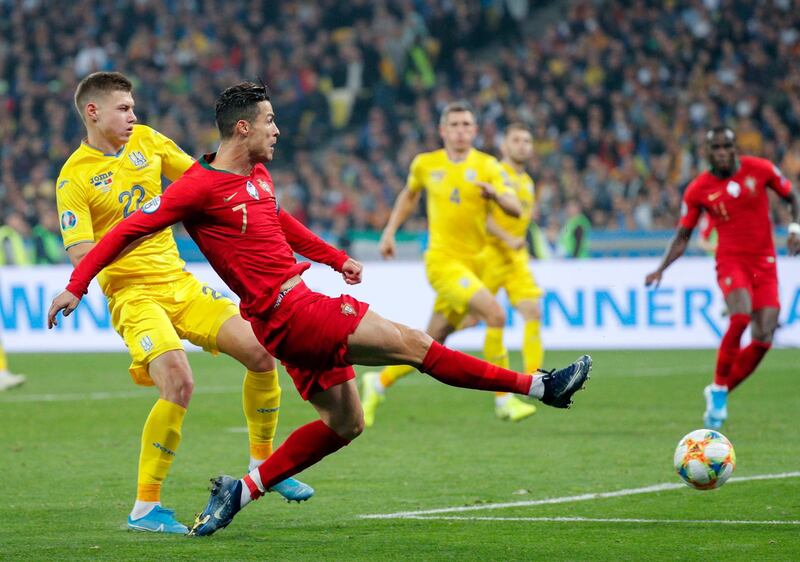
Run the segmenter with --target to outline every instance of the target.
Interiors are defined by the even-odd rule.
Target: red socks
[[[471,356],[448,348],[434,341],[428,351],[423,361],[421,371],[446,384],[453,386],[481,390],[507,392],[528,395],[533,377],[502,368]]]
[[[272,486],[318,462],[326,456],[349,444],[347,440],[343,439],[321,420],[317,420],[301,427],[292,432],[280,447],[257,468],[264,489],[269,490]],[[251,492],[258,489],[248,474],[244,480]],[[253,494],[254,499],[262,494]]]
[[[771,343],[762,342],[754,340],[749,345],[740,351],[736,357],[736,361],[731,369],[728,379],[728,388],[730,392],[745,380],[756,368],[771,347]]]
[[[731,315],[728,329],[722,339],[718,353],[717,363],[714,380],[714,383],[721,386],[730,386],[729,379],[732,366],[737,359],[740,349],[740,343],[742,335],[746,329],[750,322],[750,315],[740,313]]]

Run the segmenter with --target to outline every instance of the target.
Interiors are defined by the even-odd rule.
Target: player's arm
[[[290,214],[279,208],[278,213],[280,224],[288,243],[295,252],[315,262],[324,264],[343,274],[344,280],[349,284],[358,284],[361,280],[362,266],[347,255],[347,253],[327,243],[307,228]]]
[[[487,219],[487,231],[492,235],[498,238],[506,245],[513,250],[517,250],[522,248],[525,246],[526,242],[525,238],[513,236],[499,225],[490,214]]]
[[[399,193],[394,205],[388,221],[382,233],[379,243],[379,250],[382,256],[386,259],[394,257],[396,252],[396,245],[395,236],[400,227],[414,212],[418,207],[424,185],[424,171],[419,154],[411,163],[405,188]]]
[[[787,247],[789,255],[796,255],[800,253],[800,202],[796,191],[789,180],[785,177],[777,166],[766,160],[760,160],[766,169],[767,178],[766,185],[778,194],[783,200],[789,204],[792,217],[791,222],[788,227],[789,235],[787,239]]]
[[[493,161],[490,165],[490,171],[489,182],[475,182],[481,188],[483,197],[495,202],[504,213],[515,218],[520,217],[522,213],[522,205],[515,193],[509,182],[508,177],[499,162]]]
[[[644,280],[647,287],[655,282],[657,288],[660,283],[663,273],[670,265],[684,254],[688,246],[693,231],[699,220],[702,210],[702,206],[697,203],[693,195],[694,191],[693,183],[686,190],[682,204],[681,216],[677,230],[660,264],[656,270],[648,274]]]
[[[54,299],[48,312],[48,328],[57,325],[56,316],[62,309],[67,317],[78,305],[83,295],[87,292],[90,282],[104,268],[118,258],[129,245],[139,239],[155,233],[186,218],[202,207],[203,195],[200,189],[193,189],[189,182],[178,181],[164,195],[154,198],[136,212],[120,222],[111,230],[86,253],[74,269],[66,289]]]

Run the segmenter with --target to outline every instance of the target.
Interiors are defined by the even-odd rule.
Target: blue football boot
[[[704,388],[704,395],[706,402],[706,409],[703,418],[704,426],[709,429],[720,429],[727,418],[727,404],[728,390],[724,388],[720,389],[713,389],[711,384]]]
[[[572,404],[572,395],[583,388],[586,381],[590,378],[589,374],[592,368],[592,358],[588,355],[583,355],[569,366],[559,370],[541,371],[545,373],[541,378],[544,388],[544,393],[541,401],[545,404],[558,408],[569,408]]]
[[[142,517],[134,520],[129,516],[127,520],[127,527],[131,530],[161,533],[184,534],[188,534],[188,528],[184,525],[178,522],[174,517],[174,511],[162,508],[161,506],[155,506],[149,513]]]
[[[312,487],[300,481],[290,477],[276,484],[270,488],[269,492],[276,492],[282,496],[288,502],[294,501],[299,502],[308,500],[314,495],[315,491]]]
[[[203,512],[198,515],[192,528],[189,532],[189,536],[207,536],[228,526],[240,509],[241,481],[225,474],[211,480],[212,484],[210,498]]]

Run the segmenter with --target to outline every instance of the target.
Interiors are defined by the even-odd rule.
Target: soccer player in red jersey
[[[753,372],[770,347],[778,322],[779,308],[777,268],[767,188],[772,189],[791,206],[792,217],[787,244],[790,256],[800,253],[800,206],[796,192],[777,167],[765,159],[737,154],[735,133],[729,127],[716,127],[706,134],[706,147],[710,170],[699,175],[685,190],[678,229],[659,267],[645,277],[645,284],[659,283],[666,268],[683,254],[703,210],[707,212],[718,233],[716,256],[717,281],[723,293],[730,316],[729,328],[721,340],[713,383],[705,388],[706,408],[703,422],[708,428],[719,429],[727,417],[727,396]],[[748,347],[740,348],[741,335],[750,324],[752,340]]]
[[[408,364],[448,385],[484,390],[510,392],[537,398],[549,406],[568,408],[573,394],[583,386],[591,369],[591,358],[585,355],[566,368],[539,375],[517,373],[442,346],[425,333],[385,319],[369,309],[367,304],[346,295],[333,298],[309,290],[299,277],[310,265],[296,262],[294,252],[338,270],[349,285],[361,282],[362,264],[324,242],[278,206],[270,174],[263,164],[271,161],[279,133],[266,87],[246,82],[225,90],[216,102],[216,121],[222,139],[217,153],[204,156],[159,197],[154,198],[104,236],[74,270],[67,290],[55,298],[48,313],[49,327],[55,325],[58,311],[67,315],[77,307],[92,278],[136,240],[181,221],[217,273],[241,299],[240,310],[266,349],[283,363],[302,397],[312,403],[321,419],[296,429],[267,460],[240,480],[225,475],[216,479],[208,505],[198,518],[191,533],[204,536],[228,525],[241,508],[276,483],[310,466],[349,443],[363,430],[363,415],[352,365]]]

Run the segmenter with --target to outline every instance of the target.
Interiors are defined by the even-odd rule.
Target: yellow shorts
[[[466,259],[439,253],[426,252],[425,257],[425,264],[428,280],[436,295],[433,312],[442,314],[450,325],[458,329],[461,325],[468,312],[469,302],[477,292],[485,287],[479,277],[480,265],[480,259]]]
[[[482,252],[482,281],[492,294],[496,294],[500,288],[504,288],[512,305],[516,305],[523,301],[540,299],[543,295],[543,291],[536,283],[529,265],[529,255],[526,249],[510,250],[499,247],[493,244],[488,244]]]
[[[214,354],[218,354],[217,335],[223,323],[239,313],[238,307],[231,301],[198,280],[187,271],[185,278],[165,283],[135,284],[110,290],[108,297],[112,323],[115,329],[122,337],[133,360],[128,370],[136,384],[150,386],[154,384],[148,373],[148,366],[151,361],[167,351],[183,349],[182,338]]]

